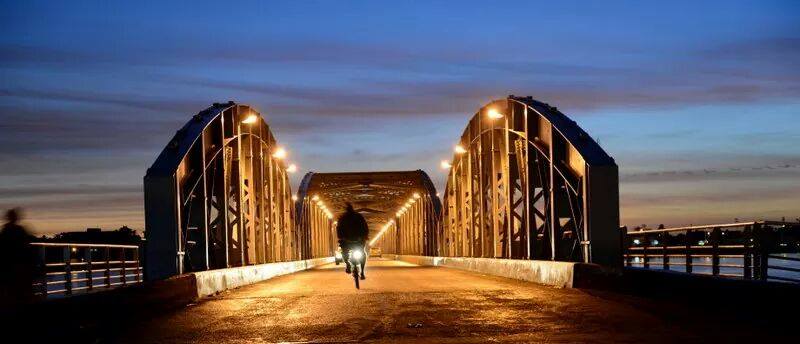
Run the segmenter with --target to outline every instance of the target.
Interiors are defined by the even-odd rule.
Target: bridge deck
[[[275,342],[424,342],[483,343],[491,340],[515,342],[649,342],[685,340],[691,342],[707,339],[709,321],[699,322],[693,327],[675,319],[659,318],[642,306],[632,307],[642,301],[623,297],[606,297],[575,289],[559,289],[523,282],[440,267],[422,267],[397,261],[371,260],[367,269],[367,279],[360,290],[355,290],[351,279],[342,272],[343,266],[328,265],[315,269],[281,277],[235,290],[174,312],[158,316],[131,326],[117,340],[132,342],[196,342],[200,343]],[[725,330],[726,334],[733,337],[739,335]]]

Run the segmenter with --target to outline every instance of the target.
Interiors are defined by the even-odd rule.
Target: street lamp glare
[[[444,169],[448,169],[452,167],[452,166],[449,161],[445,160],[442,160],[440,164],[441,168]]]
[[[467,151],[463,146],[459,145],[455,145],[454,148],[454,152],[457,154],[463,154],[467,152]]]
[[[255,114],[252,113],[246,117],[241,123],[246,124],[251,124],[256,122],[258,118],[259,117]]]
[[[293,173],[297,171],[297,166],[294,164],[290,164],[287,168],[286,172]]]

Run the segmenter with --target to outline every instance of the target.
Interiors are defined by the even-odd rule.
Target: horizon
[[[762,1],[649,4],[625,2],[611,4],[506,2],[504,6],[481,3],[456,7],[443,2],[425,4],[327,3],[240,3],[220,6],[206,1],[186,5],[151,3],[59,3],[2,1],[0,49],[0,208],[23,207],[24,222],[35,235],[125,226],[144,232],[142,177],[178,128],[212,103],[231,100],[258,108],[300,169],[290,179],[293,193],[306,172],[425,170],[441,193],[446,173],[438,168],[439,160],[450,158],[456,140],[479,105],[512,94],[531,97],[558,107],[592,136],[619,164],[621,224],[630,228],[643,224],[668,226],[786,218],[790,223],[800,216],[800,133],[796,130],[800,106],[800,2]]]

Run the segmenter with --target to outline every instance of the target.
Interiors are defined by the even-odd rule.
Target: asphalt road
[[[652,309],[663,309],[641,300],[574,289],[560,289],[513,280],[440,267],[421,267],[397,261],[371,260],[367,268],[367,279],[360,290],[355,289],[351,277],[343,272],[343,266],[329,265],[240,288],[169,313],[159,315],[132,325],[112,341],[139,343],[270,343],[293,342],[308,343],[371,342],[406,343],[567,342],[637,343],[658,342],[708,342],[709,325],[715,320],[674,311],[668,316]],[[736,340],[749,333],[744,327],[741,334],[726,328],[721,339]]]

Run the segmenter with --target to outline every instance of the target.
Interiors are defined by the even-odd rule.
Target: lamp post
[[[254,113],[251,112],[242,120],[237,123],[237,135],[238,133],[237,145],[238,171],[239,177],[237,182],[239,183],[238,190],[238,198],[239,202],[238,207],[239,214],[238,218],[239,240],[239,245],[241,260],[241,265],[246,265],[245,244],[244,227],[243,229],[244,222],[242,218],[244,214],[244,210],[242,209],[244,202],[242,189],[243,185],[242,180],[244,177],[244,172],[242,154],[242,140],[244,136],[242,132],[242,124],[250,125],[258,121],[258,116]]]

